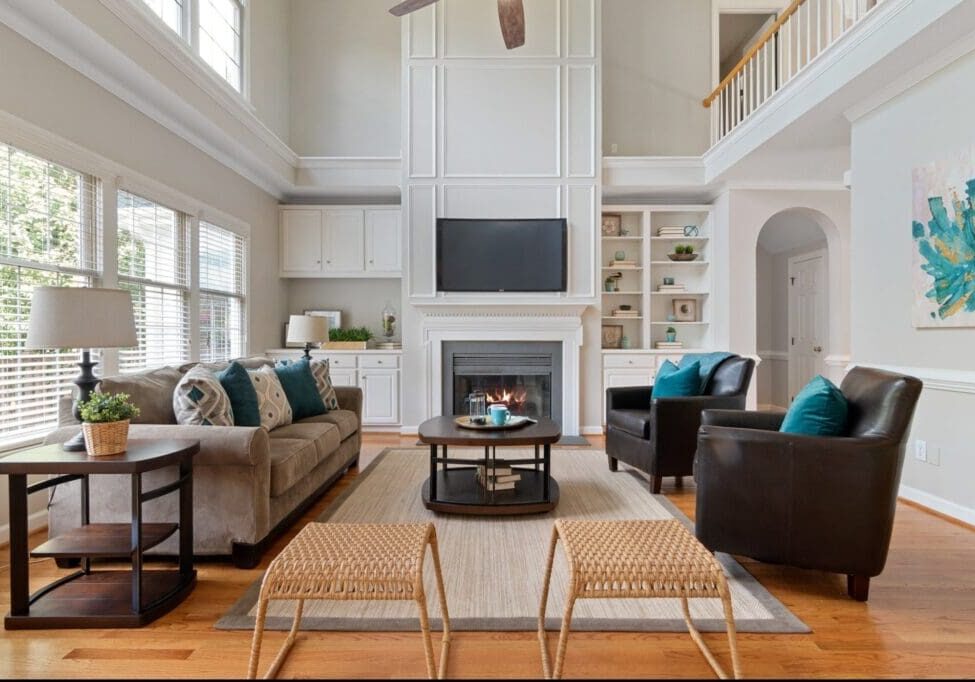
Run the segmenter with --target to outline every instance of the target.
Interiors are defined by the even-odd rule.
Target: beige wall
[[[939,454],[939,466],[915,461],[912,442],[904,465],[903,483],[913,489],[910,497],[975,523],[975,460],[972,456],[974,398],[971,388],[975,328],[915,329],[912,324],[912,172],[915,167],[958,155],[975,147],[971,118],[975,97],[970,84],[975,80],[975,54],[970,54],[934,76],[922,82],[854,124],[852,142],[854,240],[853,245],[853,356],[855,362],[903,367],[928,379],[915,419],[912,439],[925,439],[929,457]],[[931,378],[941,376],[940,384]]]
[[[709,148],[710,115],[701,103],[711,90],[712,59],[711,54],[711,0],[604,0],[602,4],[603,102],[603,149],[607,156],[634,156],[701,155]]]
[[[342,327],[367,327],[378,337],[382,332],[381,313],[388,300],[398,312],[402,307],[401,294],[401,279],[297,279],[289,281],[288,298],[288,314],[300,314],[307,309],[338,310],[343,313]]]
[[[247,35],[250,41],[247,53],[247,72],[250,78],[249,95],[258,117],[286,144],[290,143],[290,117],[291,79],[290,58],[291,0],[251,0],[248,7],[248,20]]]
[[[291,16],[291,146],[300,156],[343,156],[400,157],[401,119],[400,69],[401,61],[401,20],[389,14],[390,0],[293,0]]]

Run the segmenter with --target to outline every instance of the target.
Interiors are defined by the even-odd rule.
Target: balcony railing
[[[735,129],[785,85],[811,64],[827,49],[866,17],[882,0],[794,0],[726,76],[712,93],[704,100],[703,105],[712,110],[711,137],[713,146]]]

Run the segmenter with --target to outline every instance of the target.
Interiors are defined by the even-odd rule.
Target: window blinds
[[[245,303],[246,261],[246,239],[237,234],[206,222],[200,222],[199,228],[200,336],[200,359],[204,362],[213,362],[240,357],[246,353],[246,307]]]

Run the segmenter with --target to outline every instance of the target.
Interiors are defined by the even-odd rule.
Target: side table
[[[53,444],[18,452],[0,459],[0,474],[8,475],[10,532],[10,584],[11,608],[4,622],[6,629],[91,628],[116,628],[141,627],[170,611],[190,594],[196,582],[193,553],[192,457],[200,450],[198,440],[130,440],[125,454],[94,459],[83,452],[68,452]],[[28,496],[77,479],[81,485],[81,526],[44,542],[31,553],[28,547]],[[89,475],[122,474],[131,475],[131,524],[91,523],[89,508]],[[31,556],[81,561],[81,569],[29,594],[29,568]],[[144,570],[144,553],[179,531],[179,562],[177,570]],[[145,502],[179,491],[179,523],[142,523],[142,506]],[[178,467],[178,480],[147,492],[142,489],[142,473],[168,467]],[[92,559],[131,559],[131,570],[92,570]],[[56,476],[28,486],[28,475]]]

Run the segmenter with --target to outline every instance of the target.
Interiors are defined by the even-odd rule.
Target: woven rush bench
[[[418,608],[428,675],[431,679],[445,677],[450,639],[450,624],[434,524],[349,524],[313,523],[306,526],[271,563],[264,577],[260,593],[248,673],[250,680],[256,677],[268,605],[271,600],[288,600],[297,602],[293,625],[287,638],[265,676],[268,680],[276,675],[296,641],[305,600],[414,601]],[[439,671],[435,665],[423,578],[423,564],[428,545],[431,551],[443,623],[442,645]]]
[[[561,678],[574,605],[577,599],[679,598],[681,602],[684,618],[691,636],[712,668],[721,679],[727,676],[693,624],[688,605],[689,598],[718,598],[722,602],[730,647],[734,677],[740,678],[740,667],[730,592],[721,566],[710,552],[677,520],[651,521],[572,521],[559,519],[554,523],[538,621],[538,637],[541,649],[543,672],[546,679]],[[562,540],[569,567],[569,583],[553,673],[550,660],[545,629],[545,613],[557,545]]]

